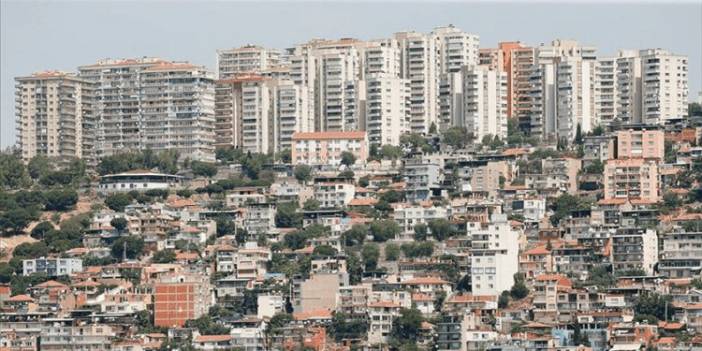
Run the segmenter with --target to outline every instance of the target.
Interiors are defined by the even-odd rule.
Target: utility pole
[[[123,249],[122,260],[123,262],[127,260],[126,250],[127,248],[127,242],[125,242],[127,241],[123,242]]]

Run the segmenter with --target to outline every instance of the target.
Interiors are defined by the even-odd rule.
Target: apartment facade
[[[647,201],[653,203],[658,201],[660,197],[659,190],[659,179],[658,164],[655,160],[639,158],[634,159],[618,159],[608,160],[605,165],[604,176],[604,197],[606,200],[613,199],[635,199]]]
[[[385,144],[396,145],[400,145],[400,136],[410,130],[410,98],[409,81],[405,79],[375,73],[368,76],[366,82],[366,100],[365,125],[360,127],[367,129],[369,143],[380,146]]]
[[[214,75],[203,67],[185,63],[168,62],[157,58],[142,58],[122,60],[100,60],[96,64],[79,67],[79,76],[93,84],[90,93],[96,103],[91,110],[91,118],[95,118],[97,132],[95,146],[97,157],[101,157],[132,150],[150,149],[156,152],[171,150],[177,150],[181,158],[189,158],[193,160],[214,161],[214,126],[215,122],[214,109],[215,105]]]
[[[279,50],[264,48],[260,46],[252,45],[248,45],[237,48],[217,50],[217,57],[218,79],[226,79],[244,73],[261,73],[266,71],[281,64],[281,53]]]
[[[36,156],[41,155],[51,158],[67,159],[74,158],[85,158],[90,164],[94,156],[93,144],[94,128],[93,119],[89,113],[90,103],[90,97],[85,93],[87,82],[71,73],[48,71],[35,73],[30,76],[15,78],[15,110],[17,137],[17,145],[21,151],[22,161],[27,162]]]
[[[341,162],[341,154],[345,151],[352,153],[356,158],[356,162],[363,163],[368,159],[368,140],[365,131],[351,131],[349,132],[308,132],[296,133],[292,135],[293,146],[291,151],[292,163],[295,165],[299,164],[316,165],[327,165],[338,166]]]
[[[207,313],[212,303],[212,288],[208,276],[197,274],[184,274],[173,273],[159,279],[153,286],[154,291],[153,295],[154,301],[154,325],[161,327],[183,327],[187,320],[195,319]]]
[[[493,214],[490,223],[485,225],[478,222],[468,222],[467,227],[468,234],[471,238],[471,266],[471,277],[472,295],[497,295],[505,290],[509,290],[514,283],[513,275],[518,272],[519,264],[519,232],[512,229],[506,215],[500,214]]]
[[[73,258],[43,258],[23,260],[23,275],[26,276],[36,273],[44,273],[48,276],[52,277],[61,276],[68,276],[75,273],[84,271],[83,270],[82,260]]]
[[[617,132],[617,158],[623,159],[628,158],[638,158],[664,160],[665,152],[665,134],[663,130],[648,130],[644,129],[636,130],[631,129],[627,130],[621,130]]]
[[[658,236],[656,231],[652,229],[629,227],[624,228],[618,228],[612,239],[612,265],[614,272],[624,272],[636,269],[642,269],[649,275],[654,274],[654,267],[658,261]]]

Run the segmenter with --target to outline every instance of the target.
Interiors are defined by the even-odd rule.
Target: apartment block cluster
[[[599,57],[595,48],[564,39],[531,47],[518,42],[502,42],[495,49],[481,48],[478,36],[451,26],[435,28],[431,33],[401,32],[389,38],[368,41],[346,38],[334,40],[315,39],[285,50],[270,49],[253,45],[217,51],[216,74],[201,66],[152,58],[105,60],[79,67],[77,74],[47,71],[16,79],[16,108],[17,142],[25,161],[40,153],[52,157],[79,157],[92,161],[127,150],[177,150],[183,158],[213,162],[215,147],[233,146],[250,152],[271,153],[294,149],[294,133],[365,131],[372,145],[397,145],[404,132],[424,134],[454,127],[464,128],[477,143],[486,136],[506,138],[508,118],[517,118],[524,133],[548,140],[572,141],[578,131],[587,132],[598,126],[641,123],[662,125],[686,118],[688,95],[687,57],[658,49],[619,52],[613,57]]]

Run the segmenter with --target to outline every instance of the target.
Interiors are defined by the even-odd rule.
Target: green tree
[[[109,208],[115,211],[119,212],[123,212],[126,206],[132,203],[132,198],[129,194],[125,193],[116,193],[110,195],[106,197],[105,201],[105,205]]]
[[[381,146],[381,148],[380,153],[384,159],[395,160],[399,159],[403,156],[403,152],[401,148],[399,147],[388,144]]]
[[[21,234],[23,231],[35,217],[31,212],[24,208],[13,208],[6,211],[0,211],[0,234],[5,235]]]
[[[370,232],[372,236],[374,241],[379,242],[384,242],[391,239],[395,238],[399,234],[401,230],[398,224],[393,220],[375,220],[370,225]]]
[[[424,320],[420,311],[414,308],[410,309],[403,308],[400,312],[400,316],[396,317],[393,321],[392,329],[390,335],[392,340],[397,343],[416,343],[421,333],[421,325]]]
[[[363,245],[361,253],[362,258],[366,271],[372,271],[377,268],[377,264],[379,260],[380,255],[380,251],[378,245],[373,243],[368,243]]]
[[[390,243],[385,246],[385,259],[388,261],[396,261],[400,258],[401,250],[399,246],[395,244]]]
[[[75,190],[67,189],[58,189],[45,192],[46,203],[45,206],[46,210],[53,211],[65,211],[71,209],[77,203],[78,199],[78,195]]]
[[[428,233],[428,228],[427,224],[419,223],[414,226],[414,236],[415,240],[419,241],[423,241],[427,239]]]
[[[164,249],[166,250],[161,250],[154,253],[152,257],[152,262],[155,263],[161,263],[161,264],[174,262],[176,259],[176,255],[174,250],[170,249]]]
[[[296,179],[301,182],[306,182],[310,180],[311,180],[312,170],[310,166],[304,165],[296,165],[293,172]]]
[[[298,228],[302,227],[302,214],[297,212],[297,203],[280,203],[277,207],[275,218],[275,223],[277,227],[288,228]]]
[[[507,307],[509,303],[510,295],[510,291],[504,290],[500,295],[498,301],[498,308],[503,309]]]
[[[9,189],[15,189],[27,187],[31,184],[31,178],[30,178],[26,168],[17,154],[8,154],[0,153],[0,188]]]
[[[434,246],[433,242],[423,241],[425,242],[414,242],[406,243],[402,244],[401,248],[403,253],[404,253],[405,257],[411,258],[424,257],[429,257],[433,254]]]
[[[331,246],[327,245],[319,245],[314,248],[313,253],[313,258],[325,258],[334,257],[338,254],[336,249]]]
[[[346,246],[355,246],[363,244],[365,239],[368,234],[368,227],[362,224],[354,224],[351,228],[342,234],[342,238]]]
[[[348,151],[343,151],[341,154],[341,164],[345,165],[345,166],[349,167],[355,164],[356,160],[356,156],[352,153]]]
[[[11,282],[12,278],[14,275],[14,270],[10,264],[6,262],[0,262],[0,284],[6,284],[10,282]]]
[[[446,144],[451,146],[455,148],[463,148],[466,144],[468,140],[468,134],[465,128],[457,127],[452,127],[443,132],[443,142]]]
[[[583,143],[583,141],[582,128],[580,123],[578,123],[576,129],[576,133],[574,139],[574,144],[578,145],[582,145]]]
[[[603,174],[604,172],[604,163],[598,159],[593,161],[586,167],[583,170],[585,174]]]
[[[669,320],[674,315],[674,309],[671,305],[672,301],[672,297],[669,295],[663,295],[651,292],[644,292],[639,297],[634,306],[635,317],[637,320],[646,319],[640,316],[652,316],[659,320]],[[656,322],[654,321],[649,321],[650,322]]]
[[[346,169],[338,174],[338,177],[341,178],[348,179],[352,179],[355,177],[355,173],[351,170],[350,169]]]
[[[123,257],[123,253],[126,253],[126,259],[136,259],[142,255],[144,247],[144,241],[142,238],[134,236],[124,236],[119,238],[111,245],[111,252],[114,257],[119,257],[120,259]]]
[[[313,198],[308,198],[310,199],[306,200],[303,206],[303,209],[307,211],[311,211],[318,210],[320,207],[320,202],[317,200]]]
[[[525,280],[521,273],[514,273],[514,284],[510,290],[510,294],[513,298],[518,300],[527,297],[529,293],[529,290],[525,284]]]
[[[41,240],[45,238],[47,234],[55,230],[54,226],[51,222],[47,221],[43,221],[35,226],[32,230],[30,234],[32,237],[36,239]]]
[[[48,158],[44,155],[40,154],[32,158],[29,162],[27,168],[29,174],[31,178],[37,180],[46,175],[51,171],[51,165]]]
[[[456,233],[451,223],[446,219],[437,219],[429,221],[429,229],[433,237],[438,241],[442,241],[456,234]]]
[[[110,221],[110,225],[119,233],[121,233],[126,229],[128,225],[128,221],[125,218],[121,217],[115,217]]]
[[[205,162],[197,161],[193,161],[191,164],[191,169],[194,175],[198,176],[209,177],[213,177],[217,174],[218,170],[215,164]]]

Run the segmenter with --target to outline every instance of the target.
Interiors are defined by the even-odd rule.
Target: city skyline
[[[200,23],[199,29],[190,31],[188,26],[174,28],[147,21],[149,14],[158,13],[163,4],[146,3],[138,16],[128,11],[134,3],[102,3],[98,6],[82,3],[32,3],[2,2],[2,98],[0,144],[3,148],[15,144],[14,99],[14,78],[38,71],[54,69],[75,72],[78,66],[92,63],[101,58],[124,58],[152,56],[206,66],[212,72],[216,71],[216,50],[252,44],[278,49],[284,49],[313,38],[335,39],[349,37],[365,40],[391,37],[393,33],[406,30],[427,32],[438,26],[452,24],[466,32],[480,35],[480,48],[496,47],[498,41],[518,40],[528,45],[536,46],[558,38],[578,40],[582,45],[596,46],[598,57],[615,55],[618,49],[662,48],[689,57],[689,100],[696,101],[700,87],[700,60],[702,40],[694,40],[695,36],[700,37],[702,9],[699,4],[639,4],[635,5],[575,4],[562,5],[548,4],[447,3],[431,4],[423,3],[407,4],[403,3],[361,4],[352,7],[347,3],[321,4],[307,4],[304,9],[314,14],[304,23],[291,21],[276,25],[264,26],[258,31],[245,31],[240,37],[234,34],[250,26],[254,15],[263,14],[273,19],[300,11],[289,3],[207,3],[203,4],[181,3],[167,5],[173,19],[186,18],[190,12]],[[132,24],[126,33],[132,35],[129,41],[93,40],[93,46],[75,48],[89,38],[81,38],[65,46],[73,49],[44,56],[33,52],[49,52],[57,43],[46,36],[37,39],[44,45],[29,45],[36,40],[17,41],[16,32],[34,38],[53,25],[52,18],[72,19],[79,13],[94,13],[98,18],[87,18],[88,24],[96,24],[101,16],[112,13],[128,16]],[[624,27],[606,20],[597,31],[583,30],[581,20],[571,18],[569,27],[561,25],[576,13],[583,14],[596,13],[598,9],[607,11],[601,18],[620,18],[629,11],[637,21]],[[547,6],[555,24],[549,29],[539,22],[521,29],[518,12],[530,9],[535,13],[536,19],[547,15],[536,11]],[[365,27],[348,19],[352,14],[374,9],[380,10],[392,7],[399,15],[384,21],[373,12],[363,22]],[[506,28],[495,28],[484,23],[486,19],[479,14],[492,14],[499,17],[501,10],[503,18],[515,20]],[[218,22],[226,14],[226,10],[252,14],[244,21],[227,26]],[[664,28],[666,21],[655,22],[655,18],[668,19],[674,12],[680,20],[675,28]],[[73,25],[63,25],[53,35],[77,30]],[[618,36],[604,35],[607,28],[612,26],[621,29]],[[34,21],[15,23],[29,13],[34,14]],[[118,31],[111,30],[104,33],[108,39],[118,38]],[[132,34],[150,30],[152,34],[134,39]],[[183,39],[187,45],[172,45],[178,37]],[[285,31],[286,24],[300,30]],[[425,18],[415,18],[418,13],[426,14]],[[473,10],[462,16],[462,9]],[[203,21],[209,14],[214,21]],[[169,29],[174,33],[164,39]],[[106,24],[115,27],[111,19]],[[28,58],[19,57],[26,52]],[[22,27],[29,24],[33,29]]]

